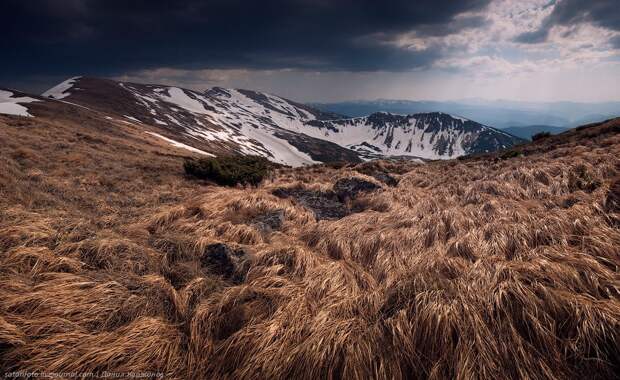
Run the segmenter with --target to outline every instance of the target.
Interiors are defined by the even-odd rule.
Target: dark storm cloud
[[[620,31],[620,5],[618,0],[593,0],[589,1],[579,0],[560,0],[552,2],[555,6],[551,14],[543,20],[542,25],[536,30],[531,32],[527,32],[517,36],[516,41],[523,43],[540,43],[546,41],[552,28],[557,25],[568,26],[573,26],[586,23],[613,30]]]
[[[366,0],[254,0],[163,1],[145,0],[125,1],[103,0],[9,0],[0,3],[0,14],[2,58],[0,80],[32,75],[47,76],[80,74],[101,75],[114,75],[125,71],[166,66],[182,68],[251,68],[260,69],[293,68],[324,70],[382,70],[395,71],[426,66],[438,58],[441,52],[435,50],[411,51],[381,42],[400,33],[414,30],[421,36],[440,36],[483,24],[481,17],[454,17],[460,13],[483,9],[490,0],[408,0],[388,1]],[[383,36],[378,41],[370,37],[377,34]]]

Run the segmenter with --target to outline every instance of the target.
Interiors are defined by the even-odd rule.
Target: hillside
[[[379,161],[336,168],[323,165],[279,169],[257,188],[226,188],[184,177],[182,169],[184,158],[205,156],[145,132],[144,124],[58,101],[39,101],[26,104],[31,117],[0,115],[0,294],[0,367],[2,371],[86,372],[101,371],[166,373],[165,378],[390,378],[498,378],[610,379],[620,371],[620,119],[589,126],[504,151],[428,163]]]
[[[117,82],[105,79],[76,77],[62,83],[46,92],[44,96],[95,110],[111,117],[146,126],[157,133],[178,142],[212,154],[250,154],[264,156],[277,163],[295,166],[316,163],[320,158],[326,161],[361,161],[356,153],[327,141],[294,134],[281,126],[286,124],[335,116],[313,110],[278,97],[241,90],[215,88],[202,93],[175,87]]]
[[[62,83],[44,94],[44,96],[99,111],[111,117],[152,127],[156,133],[178,142],[212,154],[251,154],[264,156],[277,163],[294,166],[337,161],[359,162],[363,159],[396,156],[430,159],[454,158],[460,155],[499,150],[525,141],[470,120],[439,113],[421,113],[405,116],[378,113],[367,117],[350,119],[336,114],[325,112],[273,95],[249,90],[216,88],[200,92],[170,86],[127,83],[101,79],[76,77]]]

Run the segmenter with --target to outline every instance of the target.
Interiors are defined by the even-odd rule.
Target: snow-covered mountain
[[[152,133],[162,138],[207,154],[234,153],[262,155],[273,161],[294,166],[339,160],[358,161],[362,158],[390,156],[405,156],[434,159],[453,158],[464,154],[491,151],[511,146],[523,140],[506,133],[468,120],[440,113],[419,114],[407,116],[379,113],[366,117],[349,119],[336,114],[328,113],[273,95],[247,90],[215,88],[202,92],[161,85],[149,85],[119,82],[103,79],[75,77],[63,82],[43,94],[45,97],[95,110],[131,123],[147,125]]]
[[[337,117],[275,96],[250,91],[214,88],[204,92],[193,91],[176,87],[118,82],[104,79],[75,77],[68,80],[42,94],[49,98],[89,108],[128,122],[142,124],[157,128],[159,136],[213,154],[228,154],[232,153],[262,155],[275,162],[295,166],[321,162],[341,160],[359,162],[360,158],[356,152],[325,140],[290,132],[297,124]]]
[[[490,152],[509,147],[525,141],[519,138],[502,131],[460,117],[438,112],[407,115],[398,115],[382,112],[365,117],[325,121],[315,120],[306,123],[306,127],[296,131],[316,137],[327,139],[365,155],[386,156],[412,156],[433,159],[453,158],[467,154]]]

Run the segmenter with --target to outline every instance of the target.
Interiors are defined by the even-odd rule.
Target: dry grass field
[[[1,371],[81,372],[108,371],[160,371],[169,379],[282,379],[299,378],[368,379],[611,379],[620,373],[620,123],[619,119],[497,154],[421,165],[385,162],[340,168],[321,166],[279,170],[256,188],[227,188],[185,178],[182,167],[184,151],[170,147],[130,125],[98,121],[87,112],[66,111],[62,120],[43,117],[27,120],[0,116],[0,367]],[[353,176],[381,187],[337,202],[349,214],[339,219],[318,219],[299,199],[275,194],[329,194],[336,180]],[[386,172],[400,182],[391,187],[366,174]]]

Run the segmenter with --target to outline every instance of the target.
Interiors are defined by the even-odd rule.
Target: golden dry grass
[[[225,188],[191,182],[182,176],[181,159],[156,141],[142,142],[133,128],[118,126],[119,132],[85,126],[83,115],[73,115],[61,124],[44,118],[31,128],[10,119],[0,119],[0,166],[0,369],[42,371],[162,371],[171,379],[205,378],[488,379],[607,379],[620,374],[620,219],[617,194],[620,171],[618,120],[528,148],[527,156],[501,160],[493,156],[421,165],[379,163],[401,180],[397,185],[355,199],[359,212],[338,220],[316,221],[312,213],[293,200],[274,197],[272,190],[286,186],[325,191],[340,177],[365,176],[350,168],[283,169],[257,189]],[[202,263],[206,249],[217,242],[245,252],[240,278],[220,276]],[[284,212],[282,228],[265,231],[252,221],[269,212]]]

